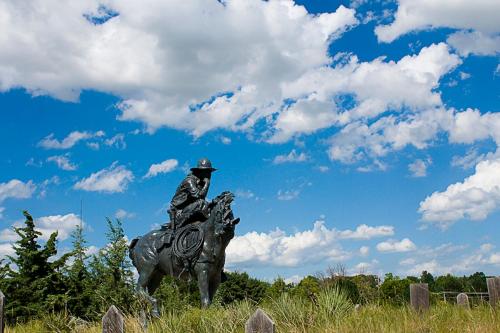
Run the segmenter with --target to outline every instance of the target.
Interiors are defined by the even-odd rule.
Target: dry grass
[[[298,299],[285,295],[276,300],[270,300],[261,306],[275,321],[278,332],[340,332],[344,333],[355,332],[469,332],[487,333],[500,332],[500,311],[496,311],[487,305],[475,306],[470,311],[450,304],[440,303],[432,306],[429,311],[419,314],[406,306],[372,305],[363,306],[357,312],[343,293],[333,289],[321,293],[314,304],[309,301]],[[189,307],[181,311],[163,313],[160,318],[152,321],[147,329],[149,333],[163,332],[208,333],[243,332],[245,322],[256,309],[254,305],[245,301],[224,307],[214,306],[207,310]],[[40,320],[35,320],[23,325],[7,327],[6,332],[10,333],[47,332],[76,332],[94,333],[101,332],[100,323],[86,323],[61,314],[57,315],[52,314]],[[128,316],[126,320],[126,332],[144,332],[139,318]]]

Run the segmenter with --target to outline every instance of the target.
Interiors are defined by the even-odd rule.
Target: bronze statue
[[[168,275],[187,280],[193,277],[197,280],[201,298],[201,307],[208,307],[211,303],[217,289],[224,275],[223,270],[225,259],[225,249],[234,235],[235,226],[239,223],[240,218],[234,218],[230,204],[234,198],[233,194],[226,191],[207,203],[205,199],[209,187],[211,172],[215,171],[208,159],[201,159],[198,164],[179,186],[172,200],[169,213],[171,220],[169,225],[132,240],[129,250],[129,255],[139,274],[137,285],[137,291],[146,297],[153,306],[153,315],[158,315],[157,301],[152,296],[164,276]]]
[[[203,219],[207,219],[209,212],[209,206],[205,199],[210,185],[211,173],[217,170],[212,167],[211,163],[207,158],[203,158],[198,161],[197,167],[190,168],[192,172],[180,183],[171,201],[170,208],[168,212],[170,217],[170,227],[175,230],[176,227],[181,227],[187,222],[197,217]]]

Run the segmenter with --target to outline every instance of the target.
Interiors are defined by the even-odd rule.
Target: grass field
[[[421,314],[417,313],[407,306],[378,305],[374,304],[362,306],[357,312],[352,303],[341,293],[335,290],[321,292],[314,303],[308,300],[293,298],[285,294],[276,300],[270,300],[259,306],[272,317],[276,324],[277,332],[447,332],[500,332],[500,313],[487,305],[474,306],[470,310],[458,307],[452,304],[442,303],[433,304],[430,310]],[[249,302],[244,301],[226,306],[212,306],[208,311],[192,307],[162,313],[160,318],[154,320],[149,324],[148,333],[178,332],[208,332],[212,333],[243,332],[245,323],[257,307]],[[101,332],[100,323],[89,323],[75,319],[63,314],[49,314],[46,318],[35,320],[25,324],[7,327],[5,331],[11,333],[40,332]],[[126,332],[143,332],[138,317],[126,316]]]

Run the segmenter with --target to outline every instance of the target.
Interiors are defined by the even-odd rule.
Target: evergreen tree
[[[4,293],[10,296],[6,306],[6,313],[9,319],[15,318],[22,321],[34,316],[45,314],[48,310],[59,311],[65,308],[67,298],[62,270],[69,255],[65,254],[58,259],[53,261],[48,260],[57,255],[57,232],[52,233],[43,247],[37,242],[41,233],[35,229],[35,225],[32,217],[26,210],[23,213],[26,219],[24,227],[15,227],[14,230],[19,237],[14,246],[15,255],[8,257],[14,268],[8,266],[7,270],[3,269],[6,276],[3,283]]]
[[[88,259],[86,243],[83,233],[83,227],[79,224],[73,232],[72,235],[72,239],[73,249],[71,253],[73,261],[66,269],[67,278],[68,309],[71,314],[75,316],[91,319],[96,314],[91,312],[95,310],[93,306],[94,292],[94,285],[89,272],[86,266],[86,260]]]
[[[109,244],[98,252],[98,254],[94,256],[90,264],[93,283],[95,290],[96,312],[106,311],[112,304],[123,310],[129,312],[133,310],[135,297],[133,275],[131,268],[132,266],[128,258],[128,244],[126,240],[122,226],[122,222],[117,219],[115,223],[107,217],[108,231],[106,235]]]

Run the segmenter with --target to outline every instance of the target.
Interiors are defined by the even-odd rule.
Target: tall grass
[[[496,311],[487,305],[476,306],[469,310],[441,302],[433,305],[429,311],[419,314],[407,306],[378,305],[374,304],[363,306],[356,312],[346,295],[339,289],[332,288],[324,290],[313,300],[304,299],[284,294],[278,299],[270,299],[259,305],[275,321],[278,332],[340,332],[344,333],[371,332],[474,332],[488,333],[500,332],[500,311]],[[243,332],[245,323],[258,306],[247,301],[243,301],[223,307],[216,305],[206,310],[193,307],[186,307],[177,311],[163,312],[161,316],[148,324],[148,333],[164,332],[213,333]],[[88,323],[63,314],[48,314],[46,318],[7,328],[6,332],[12,333],[51,332],[62,332],[93,333],[101,332],[100,323]],[[143,332],[139,316],[126,316],[126,332]]]

